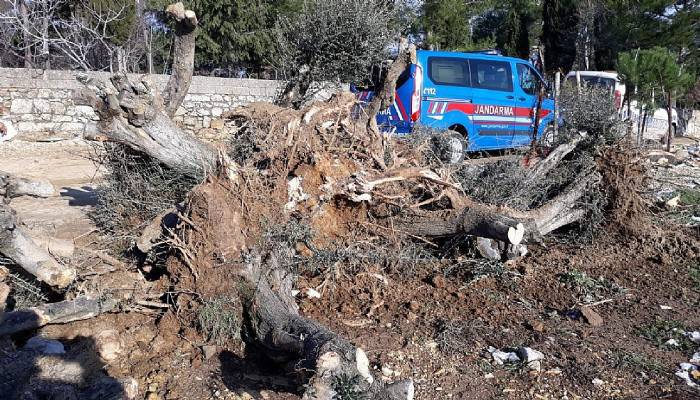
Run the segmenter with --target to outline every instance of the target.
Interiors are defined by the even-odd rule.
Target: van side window
[[[485,60],[470,60],[471,76],[471,81],[474,88],[494,90],[512,92],[513,88],[511,69],[509,62]]]
[[[537,94],[538,87],[540,83],[540,79],[539,78],[532,68],[524,64],[517,64],[518,79],[520,86],[525,93],[531,95]]]
[[[468,60],[461,58],[437,57],[430,57],[428,60],[428,64],[429,76],[432,81],[437,84],[459,86],[469,86],[469,67]]]

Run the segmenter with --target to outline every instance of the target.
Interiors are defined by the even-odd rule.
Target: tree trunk
[[[282,300],[281,296],[291,299],[291,293],[286,293],[284,289],[273,291],[272,287],[283,288],[289,287],[282,282],[269,282],[270,277],[263,273],[261,258],[257,257],[240,273],[249,288],[240,292],[252,295],[244,300],[247,325],[246,330],[247,340],[258,346],[271,358],[277,362],[291,364],[296,371],[314,371],[302,399],[328,400],[335,398],[333,387],[336,379],[358,377],[355,389],[372,399],[396,400],[413,398],[414,389],[412,380],[403,380],[387,385],[380,380],[375,380],[370,371],[369,361],[363,350],[354,346],[349,342],[318,323],[300,316],[291,302]],[[271,271],[281,270],[276,257],[271,255],[264,270]]]
[[[521,211],[500,207],[486,205],[463,199],[464,207],[456,210],[403,212],[401,216],[389,219],[386,225],[393,227],[402,232],[419,237],[447,237],[462,234],[494,239],[515,245],[540,241],[543,236],[561,227],[580,220],[585,214],[576,204],[579,199],[585,195],[587,189],[599,177],[591,171],[584,171],[575,179],[573,184],[556,197],[536,210]]]
[[[397,58],[391,65],[385,76],[384,80],[375,94],[374,97],[366,107],[366,112],[368,120],[367,125],[368,131],[378,136],[380,135],[379,129],[376,123],[376,115],[381,111],[391,106],[395,102],[396,83],[399,77],[411,63],[416,63],[416,49],[414,45],[409,45],[406,39],[403,37],[399,44],[399,54]]]
[[[60,324],[92,318],[106,312],[113,310],[117,304],[116,300],[106,299],[80,297],[74,300],[46,304],[32,308],[14,311],[5,314],[4,319],[0,324],[0,337],[44,326],[48,324]]]
[[[173,63],[171,76],[164,90],[163,95],[166,113],[169,117],[173,117],[184,99],[189,89],[193,73],[194,64],[196,29],[198,24],[197,17],[193,11],[185,9],[182,3],[178,2],[167,7],[166,14],[175,21],[175,43],[173,53]]]
[[[49,28],[48,23],[49,21],[48,10],[45,10],[42,23],[42,56],[44,59],[43,68],[48,71],[51,67],[49,49],[49,41],[48,43],[49,33],[48,34]]]
[[[24,231],[19,224],[14,211],[7,205],[0,203],[0,252],[15,262],[26,271],[34,276],[39,280],[55,287],[63,288],[72,283],[76,276],[75,269],[58,263],[48,252],[45,248],[39,245],[28,235]]]
[[[668,122],[668,129],[666,145],[666,151],[670,153],[673,139],[673,132],[672,109],[673,111],[672,102],[672,91],[669,90],[667,94],[668,102],[667,108]]]
[[[20,0],[19,3],[20,13],[22,20],[23,37],[24,57],[24,68],[31,68],[33,67],[31,47],[31,42],[29,32],[29,23],[28,10],[27,5],[25,0]]]

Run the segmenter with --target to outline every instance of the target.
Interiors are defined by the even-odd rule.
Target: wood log
[[[51,197],[54,193],[54,188],[52,184],[45,180],[32,180],[18,177],[6,172],[0,171],[0,197],[11,198],[22,196],[44,197]]]
[[[186,10],[180,2],[168,7],[167,13],[176,22],[175,63],[173,73],[170,77],[162,97],[147,75],[139,82],[130,82],[125,74],[116,74],[111,79],[112,87],[101,81],[90,78],[84,75],[77,77],[87,88],[76,96],[76,102],[92,106],[100,118],[100,134],[87,136],[88,139],[113,141],[123,143],[141,152],[186,175],[201,178],[214,169],[219,159],[226,156],[209,144],[201,141],[177,127],[171,119],[187,92],[192,76],[195,41],[196,15],[190,10]],[[232,167],[232,174],[236,172],[233,164],[229,163]]]
[[[137,249],[146,255],[156,244],[156,243],[161,237],[163,233],[163,226],[162,226],[164,218],[172,214],[176,215],[178,211],[176,206],[164,211],[155,217],[144,229],[136,244]]]
[[[76,277],[76,269],[59,264],[48,252],[34,241],[21,227],[14,211],[7,205],[0,203],[0,253],[11,259],[26,271],[34,276],[39,280],[55,287],[63,288],[69,285]]]
[[[560,145],[553,149],[544,159],[537,162],[530,171],[526,179],[523,183],[524,187],[531,184],[544,176],[558,165],[564,157],[573,151],[583,139],[579,136],[571,141]]]
[[[10,335],[15,333],[38,328],[50,324],[60,324],[92,318],[106,312],[112,311],[118,305],[117,300],[81,297],[73,300],[44,304],[40,306],[5,313],[4,319],[0,324],[0,336]]]
[[[283,282],[269,282],[276,275],[269,275],[262,272],[280,270],[276,255],[271,255],[263,269],[260,256],[252,259],[240,273],[250,290],[240,291],[250,295],[243,303],[250,305],[244,308],[246,322],[246,339],[262,350],[272,359],[278,362],[293,365],[296,371],[314,371],[302,399],[328,400],[335,398],[333,388],[336,379],[358,377],[356,390],[362,392],[367,398],[391,400],[406,399],[413,399],[414,389],[413,382],[409,379],[400,381],[387,385],[381,379],[376,380],[371,373],[368,359],[364,351],[317,322],[299,315],[294,305],[282,298],[291,298],[291,293],[283,293],[284,290],[273,291],[272,287],[281,288],[287,287]]]
[[[422,211],[405,212],[387,222],[387,226],[394,227],[400,231],[422,237],[444,237],[465,234],[485,238],[494,239],[515,245],[540,241],[543,236],[563,226],[577,221],[585,215],[585,211],[575,206],[577,201],[585,194],[586,190],[599,176],[592,171],[583,171],[570,187],[543,206],[534,210],[520,211],[502,207],[490,206],[463,199],[464,208],[458,210]]]
[[[75,251],[75,246],[72,240],[61,239],[40,235],[34,235],[33,238],[34,242],[50,254],[55,257],[69,258],[72,257]]]

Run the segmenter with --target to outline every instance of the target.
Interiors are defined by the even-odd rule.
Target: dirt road
[[[13,141],[0,144],[0,170],[14,174],[21,177],[48,180],[54,185],[55,191],[54,196],[44,199],[29,198],[25,197],[14,199],[12,205],[24,223],[33,231],[64,239],[74,239],[92,230],[93,226],[86,216],[86,212],[95,201],[94,188],[100,176],[98,169],[89,156],[94,153],[93,145],[82,140],[67,140],[51,143]]]

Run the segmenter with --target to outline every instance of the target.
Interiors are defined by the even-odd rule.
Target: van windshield
[[[611,78],[602,77],[596,76],[589,76],[581,75],[580,78],[582,84],[589,86],[602,87],[600,88],[610,89],[614,88],[616,83],[615,79]],[[573,75],[568,77],[567,81],[576,84],[576,77],[577,76]]]

